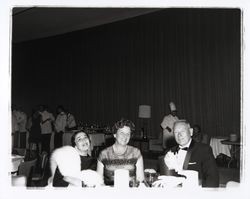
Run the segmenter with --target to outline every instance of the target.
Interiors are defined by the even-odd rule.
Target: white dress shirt
[[[26,132],[26,131],[27,115],[23,112],[14,110],[13,113],[13,115],[15,118],[18,126],[18,130],[21,132]]]
[[[161,125],[162,128],[165,129],[168,127],[172,130],[173,128],[174,122],[178,120],[178,117],[176,116],[172,116],[174,115],[170,114],[164,117],[162,122]]]
[[[179,168],[178,167],[178,171],[184,170],[183,169],[183,167],[185,159],[187,152],[187,150],[182,150],[182,148],[189,147],[192,139],[191,138],[187,144],[183,146],[179,146],[180,149],[176,155],[177,157],[177,164]]]
[[[50,113],[45,110],[46,111],[44,111],[40,113],[42,117],[42,122],[40,123],[41,129],[41,134],[51,134],[52,132],[52,123],[55,119],[52,113]],[[47,121],[43,123],[43,121],[45,121],[46,119]]]
[[[55,121],[55,128],[56,132],[61,132],[59,131],[65,132],[65,128],[67,124],[67,115],[63,112],[62,112],[58,114]]]
[[[76,124],[74,116],[72,114],[68,113],[67,116],[67,126],[68,128],[72,128],[76,126]]]
[[[168,147],[166,146],[166,142],[169,138],[173,138],[174,136],[173,131],[173,127],[174,123],[178,120],[178,117],[176,116],[172,116],[174,115],[170,114],[166,116],[165,116],[161,124],[161,126],[163,129],[163,137],[162,135],[163,143],[163,148],[164,148]],[[172,131],[170,132],[165,128],[169,127]]]

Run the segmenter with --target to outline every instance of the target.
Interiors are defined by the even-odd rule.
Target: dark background
[[[104,124],[112,125],[116,121],[122,117],[128,118],[135,122],[137,130],[142,126],[141,121],[138,117],[138,105],[143,104],[151,105],[152,112],[149,121],[149,135],[155,137],[161,132],[160,124],[165,114],[169,113],[168,103],[173,100],[177,106],[179,118],[185,118],[192,124],[196,123],[201,125],[203,131],[211,136],[218,135],[228,135],[233,132],[240,135],[241,67],[241,11],[237,9],[166,9],[160,11],[109,24],[57,36],[12,44],[12,103],[22,107],[26,113],[30,114],[32,107],[38,104],[47,104],[53,113],[57,105],[62,104],[74,114],[78,122]]]

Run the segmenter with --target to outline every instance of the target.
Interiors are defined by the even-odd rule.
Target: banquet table
[[[228,140],[222,140],[221,142],[222,144],[231,146],[231,151],[230,149],[231,154],[231,158],[229,162],[228,163],[228,168],[232,167],[230,165],[234,162],[236,162],[236,168],[239,168],[240,161],[239,158],[240,160],[240,155],[241,145],[240,140],[235,141],[231,141],[227,139]]]
[[[231,157],[231,153],[230,152],[231,146],[229,145],[227,145],[220,142],[224,140],[229,138],[225,137],[219,136],[216,137],[212,137],[210,141],[210,145],[212,149],[214,157],[216,158],[219,154],[223,154],[229,156],[227,157]]]
[[[18,168],[20,164],[20,163],[24,161],[24,156],[16,155],[13,154],[11,157],[11,172],[10,170],[11,174],[15,174],[18,170]]]

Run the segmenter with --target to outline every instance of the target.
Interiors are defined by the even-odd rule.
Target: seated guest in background
[[[193,132],[192,139],[196,141],[197,142],[201,142],[202,140],[203,135],[202,135],[200,126],[196,124],[194,125],[193,126]]]
[[[62,141],[63,143],[63,134],[65,131],[65,129],[67,125],[67,116],[66,114],[63,106],[58,106],[56,110],[57,114],[56,119],[54,123],[55,128],[54,145],[55,148],[58,148],[62,146],[63,145]]]
[[[170,151],[166,153],[164,160],[166,164],[169,169],[173,169],[179,173],[183,170],[193,170],[197,171],[199,176],[199,180],[201,183],[202,187],[219,187],[219,175],[217,166],[210,146],[202,143],[197,142],[192,139],[192,130],[189,123],[184,120],[180,120],[175,123],[173,129],[175,139],[179,146],[172,147]]]
[[[114,171],[117,169],[124,169],[129,170],[130,182],[134,183],[137,181],[144,181],[143,160],[140,150],[132,146],[128,145],[131,135],[135,128],[135,126],[130,120],[122,119],[115,123],[112,129],[115,139],[115,143],[111,146],[103,150],[100,154],[98,158],[97,167],[97,171],[104,179],[104,183],[107,185],[114,185]]]
[[[72,146],[64,146],[55,150],[52,154],[50,160],[52,177],[51,177],[54,187],[66,187],[70,185],[77,186],[94,186],[102,184],[102,178],[95,172],[96,168],[96,159],[91,157],[90,144],[90,140],[87,134],[81,131],[75,133],[72,137]]]
[[[67,118],[66,123],[66,130],[70,131],[71,130],[76,130],[77,129],[76,120],[75,122],[75,117],[68,111],[66,111]]]
[[[194,126],[193,124],[193,132],[192,139],[196,141],[196,142],[200,142],[205,144],[209,144],[209,138],[207,134],[205,134],[201,131],[201,127],[199,125],[195,124]]]
[[[166,115],[163,119],[162,123],[161,124],[162,130],[163,128],[163,132],[162,139],[163,137],[162,145],[163,143],[163,148],[168,150],[172,147],[176,145],[176,142],[174,138],[173,129],[174,122],[178,120],[177,114],[177,110],[175,104],[172,102],[169,103],[170,114]]]

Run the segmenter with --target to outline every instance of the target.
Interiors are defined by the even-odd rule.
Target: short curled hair
[[[71,139],[71,143],[72,147],[75,147],[76,146],[75,139],[76,135],[80,133],[85,133],[89,140],[90,143],[90,138],[88,134],[88,133],[85,132],[81,130],[78,130],[80,131],[77,131],[72,135]]]
[[[122,119],[118,121],[113,125],[112,129],[112,133],[115,134],[117,133],[117,131],[125,126],[129,127],[131,131],[131,133],[133,133],[135,129],[135,124],[131,121],[127,119],[122,118]]]

